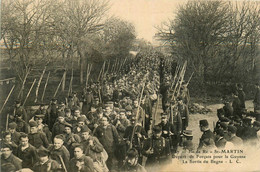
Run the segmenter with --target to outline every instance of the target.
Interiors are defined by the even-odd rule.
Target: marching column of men
[[[73,95],[58,101],[55,97],[48,106],[41,104],[37,110],[31,114],[26,112],[20,101],[15,101],[15,106],[9,113],[10,118],[7,130],[2,134],[1,149],[1,171],[15,171],[25,168],[36,172],[51,171],[75,171],[90,172],[95,171],[99,172],[116,171],[136,171],[145,172],[151,169],[159,171],[164,166],[172,163],[172,158],[181,147],[184,154],[186,150],[194,150],[192,130],[187,130],[189,123],[189,104],[190,100],[188,88],[188,83],[182,82],[177,96],[175,96],[172,72],[168,72],[162,61],[158,58],[151,58],[144,56],[132,64],[128,73],[119,75],[118,79],[115,74],[107,75],[104,81],[90,84],[83,92],[80,100],[74,91]],[[256,141],[260,126],[258,121],[253,122],[253,128],[245,109],[243,88],[239,84],[238,91],[233,94],[233,103],[228,102],[225,98],[225,106],[217,111],[219,120],[214,131],[210,131],[208,120],[200,120],[199,125],[203,133],[197,150],[217,148],[224,148],[232,146],[239,146],[246,143],[253,144],[252,140]],[[155,124],[157,102],[161,97],[163,111],[160,117],[161,121],[156,125]],[[255,112],[259,112],[259,86],[257,86],[258,92],[254,101],[255,105]],[[259,114],[254,116],[259,119]]]

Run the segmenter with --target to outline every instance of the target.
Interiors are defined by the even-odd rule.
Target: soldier
[[[161,116],[161,123],[158,124],[158,126],[162,128],[162,137],[163,137],[168,140],[169,140],[169,142],[171,146],[172,154],[174,154],[177,150],[179,141],[180,133],[179,131],[178,133],[176,126],[175,126],[168,121],[168,115],[166,113],[162,113]]]
[[[18,171],[22,169],[22,160],[20,159],[14,155],[13,155],[12,151],[13,151],[11,146],[7,144],[2,144],[1,147],[1,171],[7,171],[8,168],[10,171]],[[11,167],[12,170],[10,170],[10,167]]]
[[[133,104],[132,115],[136,116],[137,119],[139,123],[143,123],[143,122],[145,119],[145,113],[142,107],[138,104],[138,100],[136,100],[138,99],[134,100]],[[137,113],[138,107],[139,105],[139,111],[137,115]]]
[[[117,169],[116,165],[117,163],[117,161],[115,155],[116,145],[117,147],[119,138],[118,133],[116,129],[113,125],[109,124],[108,119],[107,117],[102,117],[101,125],[97,127],[95,134],[95,135],[99,140],[105,149],[108,155],[107,166],[110,171],[113,171]]]
[[[61,172],[61,167],[59,163],[56,161],[49,158],[49,151],[46,149],[39,149],[37,152],[38,160],[33,166],[32,170],[36,172],[45,172],[54,171],[58,171],[60,170]]]
[[[211,130],[210,132],[208,121],[205,119],[199,121],[200,129],[203,133],[200,139],[198,148],[196,149],[199,151],[203,148],[204,140],[211,139],[213,139],[214,142],[215,138],[215,137],[213,133],[212,132]]]
[[[153,136],[144,141],[143,152],[142,150],[143,155],[147,157],[146,166],[147,167],[150,169],[150,168],[155,171],[158,171],[163,166],[171,163],[172,161],[172,159],[170,145],[169,141],[163,137],[162,136],[162,129],[158,126],[154,126],[153,131]]]
[[[36,110],[34,114],[34,116],[37,115],[46,115],[47,111],[45,108],[45,106],[42,102],[39,106],[39,109]]]
[[[88,156],[84,155],[83,151],[83,147],[79,145],[77,145],[74,149],[74,158],[71,159],[69,163],[70,168],[69,168],[71,172],[77,171],[78,172],[90,172],[94,171],[94,167],[93,160]]]
[[[36,148],[33,146],[29,144],[28,134],[22,133],[20,137],[20,144],[17,150],[17,157],[21,159],[22,161],[22,168],[32,168],[35,163],[36,163],[37,159]]]
[[[233,110],[234,112],[232,105],[232,104],[225,96],[223,99],[223,104],[224,104],[223,108],[224,112],[224,116],[230,118],[233,116]]]
[[[58,135],[54,137],[53,145],[51,145],[48,149],[50,153],[50,158],[58,162],[62,168],[63,169],[65,169],[65,167],[68,171],[69,167],[70,154],[69,152],[65,146],[63,145],[64,141],[63,135]]]
[[[184,105],[182,98],[179,98],[177,99],[178,103],[178,110],[179,110],[182,121],[182,131],[185,130],[186,130],[187,126],[188,128],[189,118],[189,112],[188,107],[185,103]]]
[[[12,141],[17,145],[19,145],[19,143],[20,133],[16,131],[17,124],[15,122],[11,122],[8,126],[8,129],[11,134]]]
[[[230,139],[228,141],[232,143],[234,143],[232,144],[236,147],[241,147],[243,144],[243,140],[240,138],[236,136],[237,128],[234,126],[229,125],[228,128],[228,134],[230,135]]]
[[[37,127],[37,123],[35,121],[31,121],[29,124],[30,126],[30,133],[28,134],[29,142],[31,145],[38,149],[38,148],[43,147],[47,148],[49,147],[49,143],[47,138],[45,134],[43,132],[39,132]]]
[[[138,157],[138,151],[135,149],[133,148],[131,149],[127,152],[127,156],[126,156],[124,165],[123,165],[121,170],[119,171],[128,172],[146,172],[146,170],[143,166],[138,163],[139,162],[138,159],[139,155]]]
[[[63,134],[64,140],[64,145],[68,150],[70,153],[71,157],[73,157],[74,151],[73,153],[74,149],[75,144],[82,142],[81,141],[80,136],[76,134],[72,133],[72,125],[68,123],[66,123],[65,126],[65,134]]]

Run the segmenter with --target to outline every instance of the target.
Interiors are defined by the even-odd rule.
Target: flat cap
[[[209,125],[207,120],[205,119],[199,121],[200,126],[205,127]]]
[[[138,152],[135,148],[131,148],[127,153],[127,157],[130,159],[132,159],[138,157]]]
[[[58,117],[65,117],[65,113],[62,111],[58,111]]]
[[[17,125],[15,122],[11,122],[10,124],[9,122],[8,128],[12,129],[16,129]]]
[[[49,155],[49,151],[48,150],[44,148],[40,148],[37,152],[38,156],[40,157],[44,157]]]
[[[85,125],[81,127],[81,133],[86,132],[90,133],[91,130]]]
[[[158,133],[160,133],[162,130],[163,129],[159,126],[157,125],[153,127],[153,132]]]
[[[188,137],[192,137],[193,136],[192,131],[193,130],[183,130],[183,135]]]
[[[29,124],[30,127],[37,127],[38,126],[36,122],[34,121],[30,121]]]
[[[132,111],[132,107],[129,105],[128,104],[125,108],[126,111]]]

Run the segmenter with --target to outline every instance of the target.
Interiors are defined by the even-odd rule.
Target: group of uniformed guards
[[[81,96],[73,91],[72,95],[61,100],[53,98],[48,105],[40,104],[38,109],[32,114],[27,113],[19,100],[15,101],[15,106],[10,110],[7,128],[2,134],[1,147],[1,171],[16,171],[23,168],[38,172],[53,171],[87,171],[91,172],[124,171],[159,171],[164,166],[170,164],[179,147],[185,150],[193,151],[192,131],[187,129],[189,122],[189,112],[188,108],[190,101],[189,91],[187,87],[189,83],[182,80],[180,83],[171,84],[175,74],[172,68],[167,66],[164,59],[148,55],[144,55],[124,68],[125,73],[120,75],[110,74],[106,76],[104,81],[93,83],[84,89]],[[217,111],[219,119],[216,125],[214,133],[209,130],[208,120],[201,120],[199,124],[203,134],[200,140],[198,150],[211,148],[215,146],[223,149],[229,141],[234,145],[241,144],[252,138],[256,141],[257,133],[259,137],[259,121],[249,122],[245,108],[245,96],[240,84],[231,104],[225,98],[225,106]],[[259,114],[259,86],[256,87],[258,91],[254,101],[256,110]],[[158,119],[157,111],[161,99],[163,111],[159,117],[160,122],[156,124],[154,120]],[[180,88],[176,96],[173,88],[178,84]]]

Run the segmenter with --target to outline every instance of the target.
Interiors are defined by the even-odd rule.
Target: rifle
[[[64,74],[60,81],[60,83],[59,83],[57,88],[55,92],[53,97],[56,97],[56,95],[62,82],[64,78]]]
[[[50,74],[50,71],[49,71],[46,81],[43,92],[41,100],[43,102],[44,97],[47,86]]]
[[[6,125],[6,132],[8,130],[9,118],[9,114],[7,114]]]
[[[178,74],[180,69],[180,66],[178,65],[175,70],[175,74],[173,82],[171,86],[171,90],[173,86],[174,85]]]
[[[179,87],[176,95],[177,95],[178,98],[180,90],[182,84],[186,70],[186,67],[187,65],[186,64],[181,78],[181,81],[180,81]],[[187,64],[187,63],[186,63]]]
[[[137,110],[136,117],[135,126],[134,124],[133,130],[130,141],[130,150],[132,147],[132,143],[135,132],[136,127],[137,125],[138,115],[140,107],[140,104],[141,102],[144,89],[145,83],[143,83],[143,85],[140,97]]]
[[[195,72],[193,72],[189,79],[187,83],[187,87],[189,84],[190,80],[191,80],[194,73]]]
[[[153,115],[153,119],[151,128],[152,130],[155,124],[155,120],[158,108],[159,104],[159,98],[160,98],[158,93],[157,97],[157,101],[154,114]]]
[[[101,74],[105,65],[105,60],[100,70],[98,77],[98,82],[100,80]]]
[[[70,93],[72,93],[72,89],[73,77],[73,67],[72,70],[70,82],[68,91],[68,95],[69,97]]]
[[[19,98],[21,94],[23,89],[24,89],[24,86],[28,76],[30,69],[29,69],[26,74],[24,79],[23,82],[22,86],[18,94],[18,98]]]
[[[35,78],[29,90],[29,92],[28,92],[26,97],[23,103],[24,106],[29,96],[34,85],[36,81],[36,80]]]
[[[35,92],[36,96],[35,101],[34,100],[35,104],[37,101],[39,89],[43,76],[46,70],[46,65],[41,75],[36,88],[36,94]]]
[[[2,112],[2,111],[4,108],[6,104],[9,99],[9,98],[13,91],[15,87],[15,86],[14,84],[10,91],[6,99],[5,100],[5,101],[0,111],[0,115]]]

